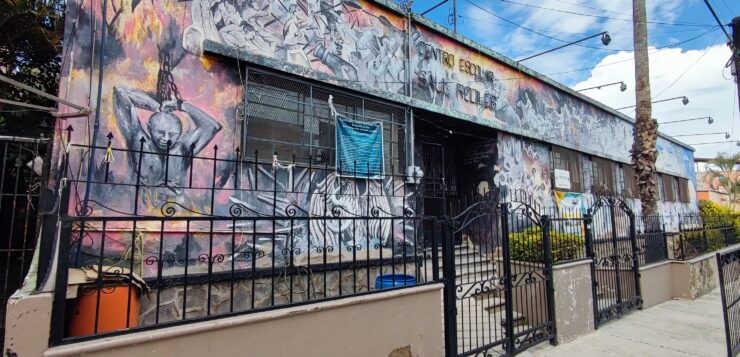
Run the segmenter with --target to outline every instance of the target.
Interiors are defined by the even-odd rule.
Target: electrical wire
[[[697,64],[702,60],[716,42],[719,36],[717,36],[711,43],[695,61],[690,65],[672,82],[666,87],[653,97],[653,100],[657,100],[663,94],[671,88],[686,74]],[[635,112],[637,108],[633,108],[630,114]]]
[[[559,42],[566,43],[572,42],[551,36],[544,33],[522,25],[502,17],[476,4],[470,0],[465,0],[470,4],[475,7],[499,19],[517,27],[525,30],[539,35]],[[575,46],[583,47],[593,49],[615,52],[624,51],[630,51],[632,50],[618,49],[608,48],[602,47],[598,47],[586,45],[576,43]]]
[[[604,9],[593,7],[581,4],[581,3],[565,1],[563,0],[554,0],[561,3],[563,3],[568,4],[580,7],[598,11],[600,12],[604,12],[631,17],[633,15],[631,14],[625,13],[612,11]]]
[[[628,19],[605,16],[600,15],[588,14],[566,10],[556,9],[513,1],[509,0],[499,0],[499,1],[518,5],[523,6],[545,10],[556,12],[589,17],[612,20],[632,22],[634,20],[630,18]],[[662,25],[679,26],[702,27],[709,27],[713,25],[694,23],[675,22],[653,21],[649,20],[644,23]]]
[[[508,23],[496,22],[474,17],[463,15],[458,15],[459,18],[496,25],[508,27],[519,27]],[[548,29],[532,28],[533,29],[540,32],[555,34],[574,35],[590,35],[593,33],[579,32],[574,32],[560,31]],[[685,29],[673,31],[652,31],[649,33],[653,35],[660,34],[673,34],[691,32],[695,32],[705,30],[702,28],[692,28],[688,29]],[[612,37],[631,37],[634,36],[630,33],[614,33],[610,32],[609,35]]]

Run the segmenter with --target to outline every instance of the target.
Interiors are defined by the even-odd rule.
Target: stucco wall
[[[555,309],[557,336],[557,342],[568,342],[578,337],[593,332],[594,326],[592,284],[590,266],[591,260],[582,260],[553,267],[553,277],[555,292]]]
[[[673,293],[675,298],[694,299],[705,294],[718,286],[718,280],[716,260],[713,252],[685,262],[674,262],[672,267],[673,283]]]
[[[45,352],[45,356],[188,356],[202,356],[216,353],[221,356],[395,356],[443,356],[441,294],[443,285],[435,284],[309,305],[215,320],[143,332],[53,348]]]
[[[640,267],[640,280],[643,303],[643,308],[648,308],[656,305],[673,298],[673,283],[672,266],[673,262],[668,261],[661,262]]]

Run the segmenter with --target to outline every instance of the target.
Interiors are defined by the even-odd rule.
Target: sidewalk
[[[724,325],[719,290],[715,290],[696,300],[672,300],[642,311],[636,311],[622,318],[603,325],[593,333],[579,338],[569,343],[553,346],[542,344],[523,353],[519,356],[545,357],[569,356],[636,356],[645,357],[654,356],[658,357],[677,356],[726,356]]]

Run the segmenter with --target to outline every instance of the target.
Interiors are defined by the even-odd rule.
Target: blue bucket
[[[375,283],[375,289],[382,289],[416,284],[416,278],[410,275],[396,274],[390,275],[380,275],[376,278]]]

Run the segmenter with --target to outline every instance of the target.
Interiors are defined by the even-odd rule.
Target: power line
[[[709,51],[712,47],[712,46],[714,42],[713,40],[712,45],[708,46],[700,56],[689,66],[670,84],[665,88],[658,93],[654,98],[657,99],[674,85],[687,73],[698,63],[700,62]]]
[[[722,29],[722,30],[725,34],[728,40],[728,42],[732,42],[732,38],[726,30],[721,22],[718,17],[708,0],[704,0],[704,2],[709,9],[712,15],[718,24]]]
[[[605,12],[626,16],[631,17],[632,15],[630,14],[619,12],[612,11],[604,9],[593,7],[581,4],[581,3],[565,1],[563,0],[554,0],[556,1],[567,4],[578,6],[580,7],[598,11],[601,12]]]
[[[465,0],[471,5],[493,16],[514,26],[550,39],[568,44],[569,41],[554,37],[522,25],[502,17],[475,3],[470,0]],[[701,34],[688,40],[660,47],[656,47],[656,49],[671,47],[693,40],[717,29],[717,25],[710,28]],[[618,49],[597,47],[579,44],[574,45],[587,48],[616,52],[624,51],[631,52],[634,50],[632,49]]]
[[[496,22],[484,19],[468,16],[462,15],[458,15],[459,18],[480,22],[508,27],[520,27],[508,23]],[[550,29],[532,28],[531,29],[541,32],[554,34],[575,35],[586,35],[591,34],[586,32],[575,32],[559,31]],[[649,33],[655,35],[658,34],[673,34],[689,32],[695,32],[705,30],[702,28],[692,28],[688,29],[685,29],[673,31],[652,31]],[[634,36],[630,33],[614,33],[610,32],[610,36],[615,37],[631,37]]]
[[[616,18],[607,16],[596,15],[564,10],[551,8],[528,4],[518,2],[509,0],[498,0],[500,1],[513,4],[550,11],[582,16],[604,19],[623,21],[629,22],[633,22],[633,19]],[[708,27],[712,25],[710,25],[695,23],[671,22],[655,21],[645,21],[645,23],[662,25],[681,26]]]
[[[588,67],[584,67],[577,69],[573,70],[554,73],[546,74],[547,76],[551,76],[565,74],[573,73],[596,68],[609,66],[630,61],[634,61],[634,56],[627,59],[604,64],[597,65]],[[714,27],[713,28],[691,38],[669,45],[658,47],[653,48],[648,54],[654,53],[662,49],[668,48],[681,45],[695,40],[704,36],[716,30],[718,28]]]
[[[571,42],[562,39],[551,36],[539,31],[526,27],[522,25],[509,20],[498,15],[474,3],[470,0],[465,0],[470,4],[475,7],[501,20],[528,31],[553,40],[565,43]],[[601,50],[616,52],[625,51],[630,51],[632,50],[621,49],[605,48],[585,45],[579,44],[575,44],[576,46],[594,49]]]

